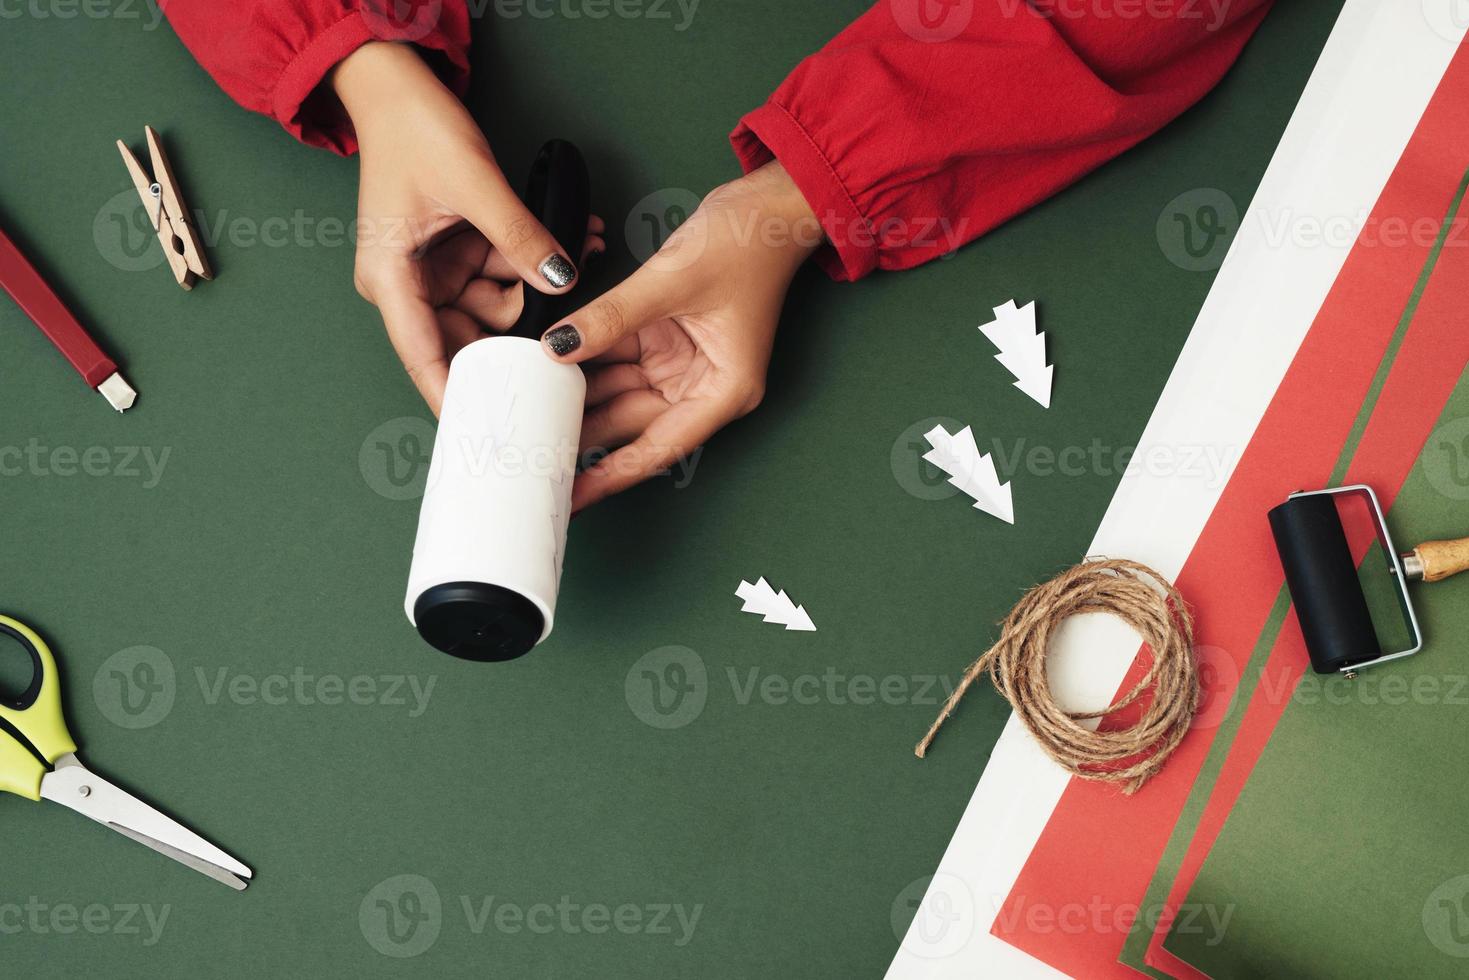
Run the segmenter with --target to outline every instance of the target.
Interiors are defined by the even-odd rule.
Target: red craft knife
[[[135,403],[137,394],[120,373],[116,363],[106,355],[65,306],[37,271],[8,237],[0,229],[0,282],[20,307],[41,329],[91,387],[101,393],[117,411],[123,412]]]

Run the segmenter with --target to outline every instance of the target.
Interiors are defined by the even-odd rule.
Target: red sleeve
[[[340,103],[320,84],[332,67],[368,40],[408,41],[421,47],[444,81],[462,96],[468,81],[469,17],[465,0],[163,0],[163,11],[187,48],[227,94],[245,107],[276,119],[293,135],[307,143],[346,154],[356,151],[355,135]]]
[[[907,269],[953,250],[1034,205],[1150,135],[1202,97],[1226,72],[1267,12],[1273,0],[1179,0],[1161,9],[1149,0],[1119,0],[1101,5],[1080,0],[882,0],[820,51],[800,64],[764,105],[745,116],[730,138],[746,172],[778,157],[819,217],[832,245],[817,257],[835,279],[858,279],[876,268]]]

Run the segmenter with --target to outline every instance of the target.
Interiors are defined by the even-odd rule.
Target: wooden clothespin
[[[118,139],[117,145],[140,197],[146,209],[177,282],[185,289],[191,289],[197,279],[213,279],[212,273],[166,154],[156,131],[149,125],[145,130],[153,174],[151,178],[125,143]]]

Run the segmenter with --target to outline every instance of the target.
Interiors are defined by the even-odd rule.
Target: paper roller
[[[1399,554],[1394,545],[1376,495],[1369,487],[1361,485],[1296,493],[1269,512],[1269,519],[1288,587],[1314,671],[1325,674],[1343,672],[1353,677],[1358,669],[1417,653],[1423,647],[1423,636],[1407,584],[1411,581],[1436,582],[1469,569],[1469,539],[1425,542],[1409,553]],[[1339,498],[1356,497],[1366,504],[1379,541],[1389,561],[1396,592],[1411,635],[1408,647],[1384,651],[1378,636],[1337,505]]]
[[[505,661],[524,655],[551,633],[561,574],[586,387],[581,368],[553,361],[543,350],[539,338],[577,303],[567,295],[548,296],[526,285],[524,310],[515,327],[505,335],[485,338],[465,346],[452,361],[424,495],[404,609],[424,640],[442,651],[471,661]],[[589,220],[589,179],[581,154],[569,143],[554,140],[543,148],[533,168],[526,201],[569,256],[579,256]]]

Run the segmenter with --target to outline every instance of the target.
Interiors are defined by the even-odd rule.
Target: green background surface
[[[1463,835],[1461,747],[1469,735],[1469,681],[1462,667],[1469,627],[1469,580],[1461,578],[1415,587],[1415,602],[1429,645],[1422,654],[1366,671],[1354,681],[1308,674],[1302,679],[1186,900],[1192,908],[1215,909],[1215,921],[1228,914],[1225,933],[1175,930],[1165,942],[1169,950],[1216,977],[1464,976],[1469,949],[1469,850]],[[1469,378],[1464,375],[1392,509],[1393,534],[1401,546],[1461,535],[1466,497],[1464,455],[1469,438]]]
[[[529,658],[501,667],[460,664],[423,646],[401,614],[427,416],[351,280],[352,251],[338,230],[355,214],[355,164],[304,147],[223,97],[151,11],[117,2],[106,17],[19,16],[0,26],[0,220],[119,359],[143,397],[125,417],[113,414],[10,303],[0,304],[0,605],[46,634],[62,659],[69,717],[86,761],[253,864],[259,880],[240,896],[57,807],[1,799],[0,950],[6,974],[653,976],[877,976],[885,969],[1009,711],[992,691],[976,688],[926,763],[910,753],[941,698],[1023,588],[1081,557],[1121,475],[1111,455],[1137,439],[1209,286],[1228,234],[1187,254],[1177,231],[1205,205],[1247,204],[1341,3],[1295,2],[1275,11],[1220,89],[1155,139],[952,259],[840,286],[808,270],[789,300],[764,407],[711,442],[686,488],[663,478],[577,519],[572,531],[555,635]],[[798,5],[779,0],[704,0],[686,31],[670,20],[490,17],[476,24],[474,108],[514,180],[546,137],[575,138],[593,163],[595,205],[611,225],[611,259],[589,285],[614,283],[646,243],[622,234],[737,173],[724,136],[799,60],[868,6],[860,0]],[[179,291],[143,231],[113,139],[140,146],[145,122],[163,132],[191,206],[201,210],[218,281]],[[1018,525],[1010,528],[935,490],[914,444],[934,416],[971,424],[1014,482]],[[975,326],[1010,297],[1038,301],[1058,379],[1049,412],[1017,393]],[[624,932],[496,927],[495,912],[564,902],[578,909],[675,906],[698,918],[687,941],[676,918]],[[738,612],[735,585],[762,574],[808,607],[820,631],[793,635]],[[704,684],[661,728],[640,658],[669,646]],[[321,677],[396,690],[408,704],[321,704],[313,690]],[[1096,446],[1104,462],[1061,473],[1046,454]],[[109,909],[101,934],[52,928],[94,905]],[[780,697],[780,685],[820,678],[813,704]],[[143,906],[167,917],[155,943],[141,912]],[[305,696],[271,685],[309,676]],[[409,686],[433,683],[420,712]],[[894,696],[858,705],[873,685]]]

